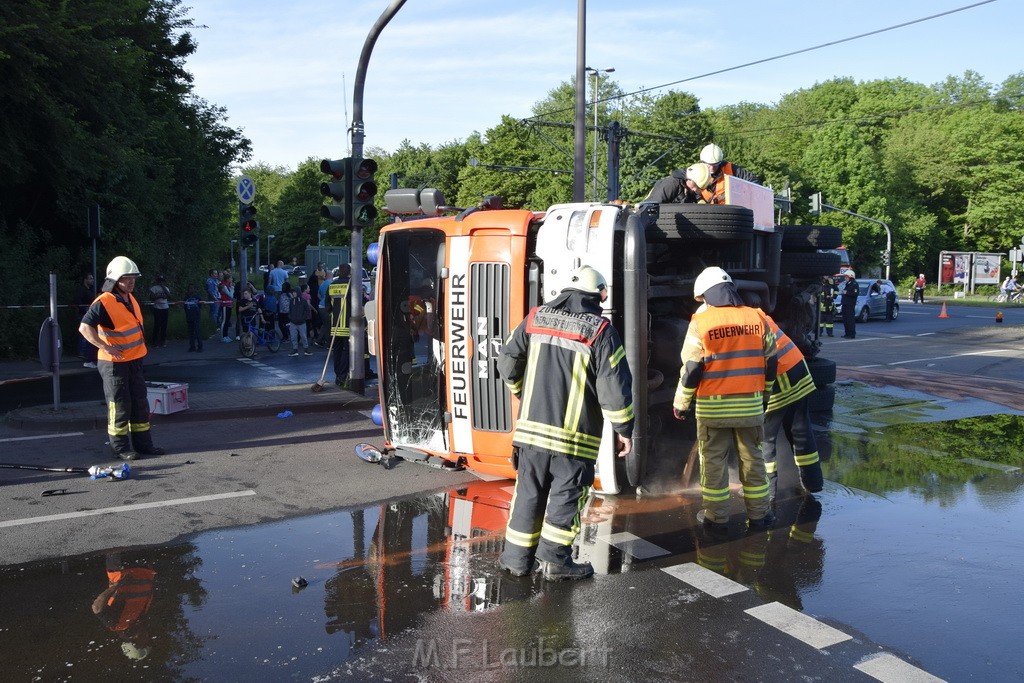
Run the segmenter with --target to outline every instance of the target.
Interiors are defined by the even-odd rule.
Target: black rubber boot
[[[577,563],[570,560],[565,564],[546,562],[543,563],[543,575],[545,580],[550,581],[577,580],[591,577],[594,573],[593,567],[589,562]]]
[[[811,493],[816,493],[822,491],[823,487],[823,476],[820,461],[812,464],[799,467],[801,482],[804,488]]]

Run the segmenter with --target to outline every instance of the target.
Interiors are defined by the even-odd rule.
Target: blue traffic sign
[[[250,204],[254,201],[256,189],[255,182],[251,177],[245,175],[238,179],[235,190],[239,200],[243,204]]]

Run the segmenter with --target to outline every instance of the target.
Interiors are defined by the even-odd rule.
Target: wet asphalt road
[[[327,413],[163,428],[178,452],[139,465],[137,480],[112,483],[4,471],[4,521],[158,501],[191,502],[2,528],[13,562],[35,557],[39,561],[0,570],[0,646],[13,679],[240,680],[767,680],[1021,680],[1024,667],[1016,642],[1021,604],[1017,569],[1024,560],[1021,419],[992,400],[956,389],[1018,379],[1024,340],[1022,328],[935,320],[932,307],[914,317],[906,308],[901,321],[860,325],[857,340],[826,339],[824,354],[850,371],[894,379],[876,388],[858,381],[839,382],[836,411],[818,419],[827,488],[815,501],[794,495],[795,470],[783,462],[780,521],[771,532],[708,538],[691,521],[700,501],[694,486],[675,477],[660,496],[595,498],[584,515],[579,553],[596,565],[598,577],[581,585],[547,584],[536,578],[515,579],[494,570],[510,493],[508,482],[474,483],[473,477],[404,464],[391,472],[353,459],[351,444],[375,438],[366,416]],[[150,613],[132,633],[110,631],[88,608],[106,584],[104,565],[113,550],[129,544],[118,555],[127,566],[155,568],[158,578]],[[59,449],[100,456],[96,433],[61,439]],[[9,455],[37,457],[56,446],[45,441],[4,443]],[[933,378],[937,394],[897,385],[908,375]],[[142,661],[125,657],[124,642],[149,649]],[[41,488],[69,487],[66,496],[41,498]],[[199,497],[246,491],[256,494],[196,501]],[[309,585],[294,590],[290,580],[301,573]]]

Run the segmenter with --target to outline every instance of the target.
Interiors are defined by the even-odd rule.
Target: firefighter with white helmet
[[[634,420],[631,375],[619,333],[601,313],[601,302],[607,298],[606,279],[595,269],[585,264],[572,272],[557,298],[531,310],[503,345],[496,365],[503,381],[521,403],[513,439],[516,485],[499,566],[515,576],[525,576],[534,570],[535,560],[540,560],[545,580],[585,579],[593,574],[591,563],[574,563],[571,550],[580,526],[580,511],[593,483],[605,418],[615,429],[618,455],[625,456],[630,450]]]
[[[765,317],[759,310],[745,306],[729,274],[720,267],[708,267],[699,274],[694,283],[694,298],[707,306],[692,316],[681,351],[682,368],[673,403],[673,415],[683,421],[692,403],[695,410],[703,506],[697,517],[704,527],[713,532],[725,532],[730,517],[729,454],[734,448],[739,458],[739,472],[749,528],[766,528],[775,521],[769,503],[769,484],[761,448],[764,435],[763,422],[766,403],[775,383],[777,367],[775,337]]]
[[[730,175],[754,183],[760,183],[760,179],[753,173],[737,165],[725,160],[724,153],[721,147],[713,143],[709,143],[703,147],[700,153],[700,161],[707,165],[710,172],[710,182],[701,190],[701,198],[707,203],[719,204],[725,202],[725,176]]]
[[[709,167],[704,162],[698,162],[685,169],[675,169],[669,176],[658,181],[643,201],[647,202],[670,203],[705,203],[700,194],[711,183],[711,175]]]
[[[135,262],[124,256],[116,256],[107,266],[106,277],[100,293],[82,318],[79,331],[86,340],[99,349],[97,364],[103,383],[104,394],[108,409],[108,422],[107,429],[111,448],[118,457],[128,462],[142,455],[162,455],[166,451],[153,445],[149,419],[149,405],[143,370],[143,358],[147,353],[144,335],[142,309],[133,295],[137,279],[141,274]]]

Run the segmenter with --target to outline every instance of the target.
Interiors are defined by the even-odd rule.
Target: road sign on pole
[[[253,179],[247,175],[242,175],[236,182],[235,190],[240,203],[248,205],[253,203],[255,196],[256,187]]]

